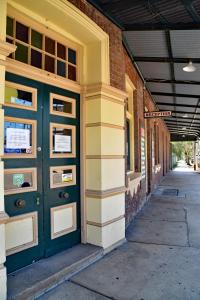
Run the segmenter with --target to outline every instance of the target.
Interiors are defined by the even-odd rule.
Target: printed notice
[[[57,135],[56,133],[55,138],[55,147],[54,151],[57,152],[71,152],[71,136]]]
[[[6,148],[13,149],[25,149],[30,147],[30,130],[28,129],[10,128],[7,128],[6,131]]]

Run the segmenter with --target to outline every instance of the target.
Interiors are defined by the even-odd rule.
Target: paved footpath
[[[177,299],[182,300],[200,300],[200,174],[192,171],[192,169],[180,164],[180,166],[168,174],[157,189],[152,196],[150,201],[143,209],[137,218],[130,226],[127,232],[127,243],[107,255],[102,259],[39,298],[41,300],[104,300],[108,299],[125,300],[173,300]]]

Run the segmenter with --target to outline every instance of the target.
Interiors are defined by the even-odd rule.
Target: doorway
[[[10,217],[9,221],[6,225],[6,241],[7,259],[6,263],[9,274],[10,273],[44,257],[47,257],[80,243],[81,239],[80,220],[80,95],[70,91],[12,74],[6,73],[5,105],[4,148],[4,158],[5,172],[4,176],[5,194],[5,209]]]

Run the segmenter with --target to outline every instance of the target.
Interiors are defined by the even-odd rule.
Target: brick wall
[[[144,86],[140,77],[129,56],[123,46],[122,41],[122,33],[120,29],[96,9],[85,0],[68,0],[83,12],[109,35],[110,59],[110,82],[113,87],[123,90],[125,90],[125,74],[127,74],[132,82],[136,89],[134,96],[134,130],[135,172],[140,172],[141,160],[141,145],[140,132],[141,124],[143,127],[145,123],[144,116],[144,109],[146,106],[150,112],[156,109],[156,108],[147,90],[144,90]],[[154,129],[154,124],[155,120],[148,120],[148,136],[147,140],[148,146],[148,167],[149,173],[148,175],[150,179],[149,186],[151,192],[160,181],[163,175],[163,139],[166,145],[166,136],[169,141],[169,134],[163,120],[157,120],[159,128],[160,144],[160,161],[161,167],[160,171],[155,174],[152,170],[151,136],[151,133]],[[146,200],[146,183],[143,179],[133,196],[127,192],[126,199],[126,225],[129,224],[137,212],[142,206]],[[169,170],[169,159],[165,155],[165,172]],[[167,159],[168,164],[166,164]],[[169,148],[168,153],[169,155]]]

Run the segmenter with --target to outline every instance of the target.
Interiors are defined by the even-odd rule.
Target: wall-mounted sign
[[[67,136],[61,135],[56,134],[55,137],[55,151],[58,152],[71,152],[71,136]]]
[[[150,112],[144,112],[144,118],[154,118],[167,117],[172,115],[172,112],[170,111],[154,111]]]
[[[10,128],[7,128],[6,131],[6,148],[13,149],[25,149],[30,147],[30,130],[28,129]]]

